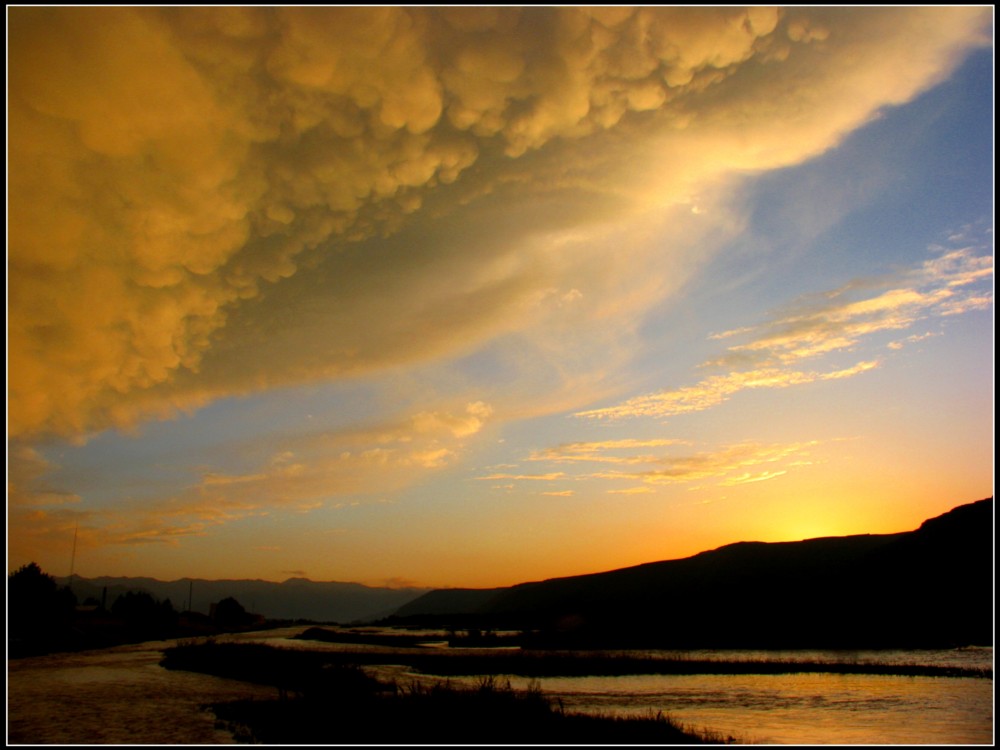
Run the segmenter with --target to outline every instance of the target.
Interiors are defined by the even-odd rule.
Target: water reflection
[[[641,715],[662,712],[689,726],[760,743],[793,744],[991,744],[993,731],[992,680],[983,679],[814,674],[716,676],[712,675],[543,678],[540,686],[550,696],[561,701],[567,710]],[[168,671],[158,666],[163,651],[172,641],[123,646],[109,649],[8,661],[8,742],[20,744],[214,744],[234,741],[229,734],[215,728],[214,715],[201,709],[207,703],[245,698],[274,698],[275,689],[193,673]],[[855,652],[754,652],[750,651],[644,652],[648,657],[731,660],[870,661],[980,667],[992,667],[992,649],[941,651]],[[386,647],[290,640],[302,627],[272,631],[229,635],[217,640],[263,641],[286,648],[319,650],[386,651]],[[402,680],[435,680],[402,665],[371,668],[380,676]],[[476,685],[478,677],[452,678],[452,683]],[[528,687],[527,678],[509,677],[513,687]]]
[[[173,644],[157,642],[69,654],[61,654],[8,661],[8,742],[15,744],[216,744],[233,742],[230,733],[215,728],[215,715],[201,708],[205,703],[243,698],[272,698],[275,689],[193,673],[169,672],[158,666],[163,647]]]
[[[561,701],[567,710],[645,716],[661,712],[692,728],[703,728],[748,742],[771,744],[992,744],[992,681],[983,679],[801,674],[797,675],[679,676],[654,675],[607,677],[544,678],[539,681],[543,692]],[[526,688],[528,679],[511,676],[512,687]]]

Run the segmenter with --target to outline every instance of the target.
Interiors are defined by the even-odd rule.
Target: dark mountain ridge
[[[188,609],[208,614],[210,605],[229,597],[237,599],[246,609],[273,619],[304,619],[325,622],[349,623],[383,617],[426,592],[426,588],[387,588],[371,587],[356,583],[330,581],[318,582],[302,578],[292,578],[280,583],[261,580],[211,580],[186,578],[174,581],[164,581],[142,577],[98,577],[90,579],[74,576],[55,579],[59,585],[69,585],[80,603],[89,598],[100,602],[104,597],[109,608],[119,596],[129,591],[144,591],[159,600],[169,599],[176,610]]]
[[[536,631],[539,644],[575,646],[697,648],[834,648],[941,647],[993,644],[993,502],[990,498],[953,509],[922,524],[918,530],[892,534],[828,537],[781,543],[739,542],[681,559],[655,562],[612,571],[520,584],[506,588],[435,590],[399,608],[396,621],[451,627],[506,628]]]

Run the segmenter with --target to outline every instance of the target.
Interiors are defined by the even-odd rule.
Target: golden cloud
[[[476,479],[485,480],[508,480],[531,481],[553,481],[565,479],[567,475],[563,472],[553,472],[541,474],[522,474],[500,473],[479,477]],[[506,485],[501,488],[508,489]]]
[[[617,406],[579,412],[578,417],[614,419],[645,416],[666,417],[705,410],[725,402],[733,395],[744,390],[783,388],[820,381],[845,378],[874,369],[880,364],[876,361],[863,361],[851,367],[825,372],[788,370],[769,368],[707,377],[695,385],[632,398]]]
[[[198,407],[216,398],[468,351],[497,334],[575,319],[606,327],[608,315],[633,316],[672,288],[662,265],[656,274],[609,273],[603,244],[587,244],[611,220],[658,216],[732,172],[786,166],[827,149],[886,104],[903,102],[947,74],[967,48],[986,43],[990,12],[985,8],[773,9],[755,8],[70,8],[18,7],[8,13],[8,283],[9,429],[14,436],[76,435]],[[557,288],[551,315],[536,315],[541,293]],[[639,267],[656,257],[648,240],[631,251]],[[567,239],[559,233],[585,220],[584,236]]]
[[[787,473],[787,468],[761,472],[754,474],[744,470],[766,464],[781,463],[788,467],[808,464],[804,460],[819,443],[817,440],[790,444],[774,444],[742,443],[681,456],[665,456],[657,459],[657,467],[641,471],[627,472],[621,471],[593,473],[590,478],[614,480],[641,481],[647,485],[659,485],[689,482],[721,477],[721,485],[726,486],[774,478]],[[735,471],[741,471],[737,476],[726,476]],[[637,492],[636,487],[625,492]]]
[[[649,455],[641,454],[606,456],[604,452],[690,445],[687,441],[668,439],[624,439],[620,440],[568,444],[534,452],[527,460],[560,463],[567,460],[617,464],[634,468],[616,469],[569,475],[563,472],[532,474],[496,474],[479,479],[501,479],[537,481],[554,481],[571,479],[575,481],[602,480],[631,482],[632,486],[620,489],[606,490],[610,494],[647,494],[655,492],[655,486],[718,479],[720,486],[732,486],[777,478],[798,467],[811,465],[811,451],[821,443],[813,441],[782,444],[740,443],[700,451]],[[567,495],[569,491],[542,493]]]
[[[205,535],[214,526],[253,516],[262,516],[277,508],[300,512],[357,505],[359,500],[344,501],[345,497],[390,492],[413,481],[416,476],[451,464],[460,455],[464,440],[483,427],[492,410],[484,402],[471,402],[458,414],[442,408],[399,419],[398,424],[289,437],[254,469],[234,475],[205,469],[196,483],[169,496],[154,497],[137,504],[70,516],[52,511],[22,512],[14,519],[25,536],[21,545],[26,547],[34,541],[73,532],[73,524],[82,520],[79,539],[84,546],[126,545],[160,543],[175,545],[184,537]],[[21,506],[52,504],[51,494],[37,479],[50,467],[38,453],[27,447],[15,453],[17,470],[11,474],[19,489],[14,494]]]
[[[50,506],[79,503],[81,499],[79,495],[54,487],[42,478],[56,468],[34,448],[23,444],[14,443],[9,445],[7,467],[7,499],[9,507]]]
[[[685,443],[685,441],[674,439],[623,439],[621,440],[569,443],[535,452],[527,459],[533,461],[614,463],[628,464],[647,463],[655,458],[642,455],[607,455],[606,451],[629,451],[639,448],[661,447]]]
[[[849,378],[881,366],[878,360],[863,360],[850,367],[824,371],[803,371],[789,367],[801,361],[844,350],[852,350],[866,338],[887,331],[901,331],[927,319],[986,309],[992,302],[992,296],[970,286],[993,276],[993,257],[979,254],[972,247],[945,252],[898,278],[881,280],[881,284],[907,281],[911,286],[894,286],[884,291],[875,290],[875,280],[861,280],[819,296],[822,302],[801,301],[789,311],[758,326],[747,326],[711,335],[712,340],[748,337],[749,342],[730,346],[725,355],[707,362],[702,366],[734,370],[725,374],[708,376],[696,384],[635,397],[616,406],[578,412],[579,417],[610,419],[630,417],[667,417],[700,411],[719,405],[743,390],[784,388],[816,382]],[[896,350],[902,345],[891,341],[887,346]],[[870,296],[854,300],[861,291]],[[749,365],[755,369],[738,369]]]

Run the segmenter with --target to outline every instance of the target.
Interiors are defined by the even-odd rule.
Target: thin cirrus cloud
[[[25,445],[13,445],[9,451],[7,465],[7,500],[9,507],[22,508],[37,506],[56,506],[79,503],[82,499],[78,494],[57,488],[48,483],[44,478],[53,468],[52,463],[41,455],[36,449]]]
[[[499,473],[478,477],[479,480],[492,480],[490,481],[503,480],[534,481],[547,482],[561,480],[567,478],[566,472],[551,472],[540,474],[523,474]]]
[[[238,474],[204,470],[195,482],[177,492],[136,503],[83,512],[28,511],[29,506],[51,505],[54,492],[39,478],[51,466],[30,449],[21,449],[11,460],[11,502],[19,506],[15,520],[26,539],[53,538],[79,525],[81,548],[112,545],[177,544],[186,537],[207,535],[212,527],[255,516],[266,516],[273,511],[308,512],[324,507],[345,508],[357,503],[342,498],[391,491],[412,482],[414,476],[450,465],[461,455],[465,440],[485,427],[493,410],[484,402],[472,402],[459,409],[420,412],[394,424],[383,424],[358,430],[290,436],[259,465]]]
[[[718,478],[722,487],[744,482],[753,477],[757,477],[756,481],[773,478],[787,473],[787,468],[758,471],[755,475],[745,470],[779,462],[787,467],[808,465],[812,451],[820,444],[817,440],[798,443],[784,444],[765,444],[750,442],[724,446],[717,449],[676,456],[664,456],[659,458],[649,468],[638,471],[614,471],[592,473],[587,478],[612,480],[637,481],[652,486],[692,482]],[[742,472],[736,476],[727,476],[736,471]]]
[[[683,281],[686,264],[659,266],[660,274],[626,274],[603,263],[612,225],[643,226],[725,183],[729,175],[787,166],[824,152],[886,105],[903,103],[947,75],[969,48],[987,43],[988,9],[915,9],[615,8],[11,8],[9,12],[8,284],[9,430],[14,438],[73,437],[197,409],[221,398],[301,383],[334,380],[402,364],[451,357],[483,346],[499,335],[573,323],[582,331],[623,330]],[[660,261],[662,243],[616,241],[622,269]],[[552,314],[537,314],[542,299],[548,299]]]
[[[557,463],[574,462],[631,464],[646,463],[655,459],[645,455],[620,455],[621,450],[627,452],[640,448],[656,448],[685,443],[685,441],[674,439],[621,439],[621,440],[569,443],[535,452],[527,458],[531,461],[545,461]],[[619,454],[608,454],[607,451],[615,451]]]
[[[577,417],[604,419],[635,417],[668,417],[710,409],[744,390],[786,388],[815,382],[849,378],[880,367],[880,359],[862,360],[849,367],[823,370],[797,370],[791,365],[839,352],[853,351],[868,338],[880,333],[907,330],[919,322],[987,309],[992,302],[992,294],[975,286],[993,277],[993,258],[970,246],[956,250],[940,251],[938,256],[896,278],[875,280],[862,280],[829,292],[801,302],[758,326],[743,327],[712,335],[711,339],[749,338],[748,342],[731,345],[724,355],[704,363],[703,367],[732,369],[727,374],[707,376],[696,384],[636,397],[615,406],[578,412]],[[915,334],[906,339],[912,342],[925,338],[928,334]],[[894,350],[902,347],[897,340],[885,345]]]
[[[611,494],[633,495],[653,493],[658,486],[715,480],[722,487],[771,480],[785,475],[791,470],[814,463],[812,453],[820,445],[819,441],[778,444],[747,442],[722,446],[709,450],[675,452],[658,455],[638,454],[620,456],[621,451],[656,447],[690,446],[690,442],[670,439],[623,439],[623,440],[565,444],[531,454],[527,460],[560,463],[568,460],[581,463],[626,465],[634,468],[620,469],[584,470],[574,474],[559,472],[536,474],[496,474],[479,478],[484,480],[501,478],[519,481],[574,481],[590,484],[609,481],[630,483],[631,487],[603,490]],[[573,491],[563,490],[541,494],[569,496]],[[609,451],[614,451],[619,455],[605,455]]]

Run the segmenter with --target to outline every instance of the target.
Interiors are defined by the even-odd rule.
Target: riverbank
[[[348,654],[281,649],[262,644],[204,643],[182,645],[166,650],[161,665],[168,669],[181,669],[274,686],[278,697],[268,701],[240,701],[212,705],[214,712],[239,741],[270,744],[723,744],[736,739],[688,730],[661,714],[633,717],[573,713],[546,697],[536,685],[515,691],[508,682],[484,675],[473,690],[455,687],[446,681],[430,685],[415,681],[379,680],[366,673],[360,666],[341,659]]]
[[[417,647],[435,639],[426,636],[358,633],[344,633],[325,628],[312,627],[295,636],[296,640],[376,646],[393,646],[392,650],[358,650],[347,655],[325,657],[363,665],[396,664],[405,652],[405,663],[422,673],[443,676],[472,675],[516,675],[528,677],[618,676],[623,675],[734,675],[823,674],[946,677],[992,679],[993,671],[989,667],[907,663],[885,660],[849,660],[802,658],[745,658],[737,659],[648,656],[592,651],[555,651],[508,649],[429,649]]]
[[[989,745],[993,739],[993,690],[991,679],[828,674],[640,675],[599,677],[496,677],[497,683],[523,692],[539,685],[545,696],[568,713],[649,718],[660,714],[685,727],[706,728],[720,738],[760,744],[815,745]],[[172,745],[233,743],[237,724],[216,715],[211,707],[243,701],[259,709],[281,696],[276,686],[159,666],[165,654],[177,642],[154,642],[8,661],[8,744],[91,744]],[[445,678],[422,673],[406,665],[409,655],[445,648],[399,649],[293,640],[305,628],[291,627],[277,630],[221,635],[215,641],[269,644],[287,652],[318,651],[329,654],[383,653],[381,665],[364,666],[364,671],[384,681],[396,681],[400,686],[448,684],[456,688],[477,689],[484,675]],[[992,649],[954,649],[945,651],[843,652],[649,652],[641,656],[726,661],[804,659],[866,662],[876,659],[904,664],[992,667]],[[337,721],[344,708],[334,700],[327,708],[328,724]],[[324,661],[307,654],[306,661],[321,665]],[[286,697],[294,702],[294,689]]]

